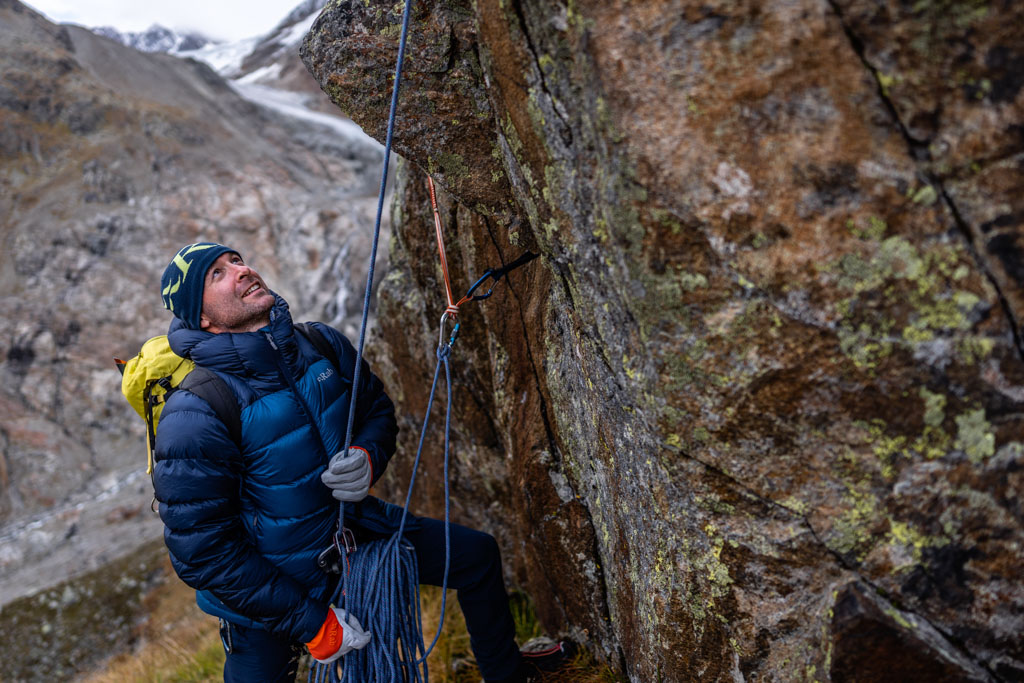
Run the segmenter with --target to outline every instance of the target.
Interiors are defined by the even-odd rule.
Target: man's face
[[[229,252],[221,255],[209,268],[206,273],[200,322],[200,329],[214,333],[255,331],[269,323],[269,313],[274,303],[274,298],[259,275],[245,264],[238,254]]]

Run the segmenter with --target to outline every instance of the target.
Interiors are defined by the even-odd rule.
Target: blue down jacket
[[[329,576],[317,565],[317,557],[330,543],[337,517],[337,503],[320,478],[331,455],[343,448],[356,352],[349,341],[327,325],[315,324],[336,349],[342,377],[294,327],[286,303],[278,296],[269,325],[258,332],[216,334],[188,329],[175,319],[168,334],[172,350],[217,373],[232,388],[241,409],[242,437],[238,445],[208,403],[188,391],[173,392],[162,414],[156,439],[154,484],[172,565],[182,581],[197,590],[197,602],[204,611],[242,625],[263,628],[296,642],[312,640],[325,618],[331,590]],[[369,452],[375,480],[380,477],[395,449],[397,427],[392,403],[380,382],[363,363],[352,444]],[[356,506],[346,505],[346,519],[381,532],[392,528],[396,507],[371,497]]]

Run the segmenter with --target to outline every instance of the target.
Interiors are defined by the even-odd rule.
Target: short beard
[[[274,304],[273,297],[268,304],[242,308],[229,311],[223,311],[216,309],[204,313],[211,326],[217,328],[217,333],[236,333],[256,331],[269,324],[270,320],[270,312]]]

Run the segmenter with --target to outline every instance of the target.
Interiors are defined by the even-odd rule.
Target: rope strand
[[[339,676],[337,663],[311,667],[309,681],[339,683],[344,679],[349,683],[386,680],[395,681],[400,673],[403,681],[427,683],[426,666],[421,680],[419,663],[427,656],[417,657],[418,653],[423,652],[419,610],[419,587],[415,551],[401,538],[408,502],[399,531],[390,541],[365,544],[349,557],[339,558],[342,568],[342,576],[333,603],[348,608],[374,636],[364,649],[346,655],[344,668]],[[347,453],[351,446],[362,364],[389,167],[412,3],[405,1],[387,129],[379,194],[363,306],[343,452]],[[339,504],[337,534],[342,535],[344,528],[344,502]],[[366,587],[370,604],[360,603],[360,590]],[[373,670],[362,673],[360,663],[374,662]],[[382,591],[374,590],[380,577],[386,580]],[[418,453],[414,473],[420,457]]]

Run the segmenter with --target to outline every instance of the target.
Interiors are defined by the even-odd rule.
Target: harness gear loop
[[[340,574],[342,570],[341,561],[353,553],[358,547],[352,530],[344,526],[332,536],[332,544],[319,554],[317,560],[318,566],[330,573]]]

